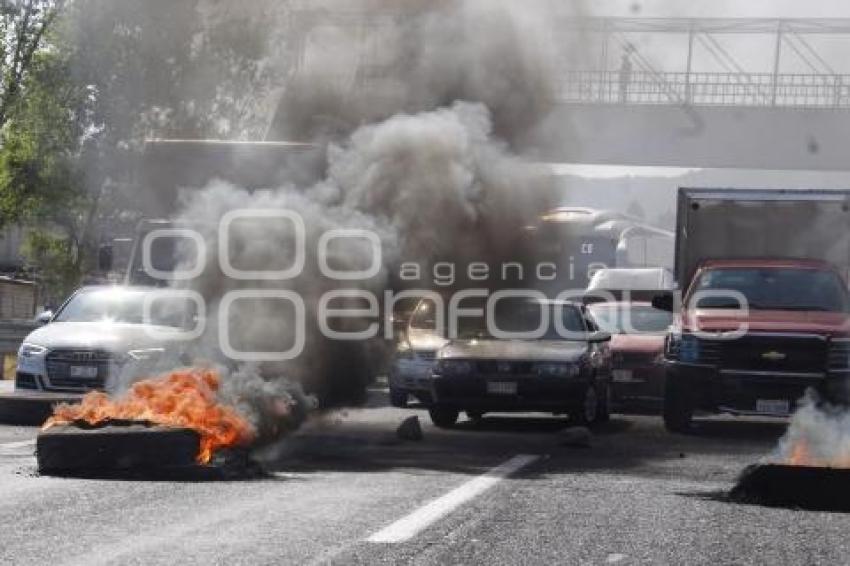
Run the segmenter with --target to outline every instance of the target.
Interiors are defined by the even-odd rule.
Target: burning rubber
[[[811,510],[850,512],[850,469],[769,463],[771,464],[754,464],[744,469],[729,494],[729,500],[739,503],[759,504],[769,506],[797,508]]]
[[[114,398],[103,392],[90,392],[80,403],[58,405],[37,438],[36,447],[39,471],[44,474],[93,476],[119,474],[142,475],[185,471],[194,477],[198,474],[221,478],[254,475],[261,470],[249,457],[250,448],[259,440],[258,431],[265,432],[244,416],[236,406],[222,401],[219,394],[220,378],[217,372],[202,368],[186,368],[158,377],[137,382],[125,393]],[[289,398],[275,397],[265,412],[281,419],[295,414]],[[280,419],[275,427],[265,426],[280,435],[287,421]]]
[[[200,448],[200,435],[191,429],[157,426],[149,423],[115,422],[93,427],[83,423],[55,426],[41,432],[37,437],[36,450],[39,471],[43,474],[67,474],[109,470],[116,471],[185,468],[196,465],[196,456]]]

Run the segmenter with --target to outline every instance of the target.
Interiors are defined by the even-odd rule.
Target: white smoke
[[[809,391],[791,419],[788,430],[780,441],[776,452],[768,459],[780,463],[791,463],[816,466],[850,467],[850,414],[845,407],[840,407],[822,402],[817,394]]]

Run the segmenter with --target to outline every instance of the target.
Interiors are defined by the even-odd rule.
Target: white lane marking
[[[520,454],[510,459],[482,475],[470,480],[442,496],[432,501],[370,536],[366,541],[374,543],[397,543],[409,540],[417,534],[441,518],[460,506],[493,487],[502,480],[539,459],[539,455],[524,455]]]
[[[28,453],[32,453],[37,442],[33,439],[31,440],[12,442],[0,443],[0,454],[8,455],[18,453],[24,450],[28,450]]]

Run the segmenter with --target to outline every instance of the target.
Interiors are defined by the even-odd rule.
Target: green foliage
[[[0,0],[0,128],[5,124],[11,110],[18,100],[23,90],[23,84],[27,79],[36,56],[42,46],[46,36],[65,4],[65,0]]]
[[[84,197],[79,161],[82,145],[84,122],[79,116],[86,114],[87,92],[72,82],[66,62],[53,52],[46,52],[38,55],[33,68],[25,83],[26,96],[21,98],[12,109],[3,134],[3,145],[0,149],[0,219],[3,223],[52,221],[67,225],[67,216]]]
[[[72,241],[65,236],[51,233],[45,230],[34,229],[28,232],[22,251],[31,263],[38,268],[41,285],[49,300],[55,301],[69,295],[71,291],[79,285],[81,274],[78,251],[74,246]]]
[[[87,191],[82,166],[91,102],[88,89],[73,80],[68,61],[58,50],[47,50],[37,54],[27,78],[22,86],[24,94],[11,109],[3,134],[3,145],[0,149],[0,220],[4,223],[21,223],[27,226],[27,241],[23,252],[30,265],[42,278],[49,293],[65,294],[79,282],[89,250],[94,246],[84,228],[91,223],[87,217],[92,197]]]
[[[235,9],[215,0],[115,1],[111,0],[53,0],[0,0],[0,227],[13,223],[26,225],[28,235],[24,252],[30,266],[55,298],[71,290],[88,273],[100,239],[134,224],[152,198],[140,189],[137,172],[146,138],[262,138],[269,119],[270,105],[282,83],[288,65],[281,21],[288,3],[282,0],[254,0]]]

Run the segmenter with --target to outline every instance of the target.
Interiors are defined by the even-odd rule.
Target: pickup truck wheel
[[[678,433],[688,433],[691,429],[694,410],[694,403],[691,394],[683,387],[681,383],[674,380],[668,379],[665,385],[665,392],[663,410],[663,418],[666,429],[671,432]]]
[[[600,414],[599,410],[601,405],[600,397],[597,391],[596,385],[591,383],[586,388],[580,399],[572,406],[569,412],[569,420],[572,425],[577,426],[591,426],[599,421]]]
[[[389,391],[390,404],[395,407],[402,408],[406,408],[408,405],[408,393],[406,390],[402,390],[391,387],[390,386]]]
[[[452,428],[456,423],[459,417],[459,411],[438,406],[433,406],[428,409],[430,418],[434,425],[440,428]]]

